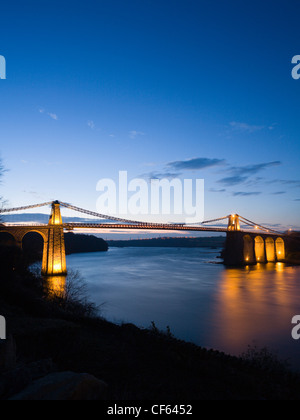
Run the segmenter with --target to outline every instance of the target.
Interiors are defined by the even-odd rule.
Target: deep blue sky
[[[117,178],[119,170],[127,170],[132,178],[142,175],[173,173],[185,178],[204,178],[206,183],[205,210],[208,219],[236,212],[262,223],[280,223],[286,226],[299,227],[300,187],[299,157],[300,153],[300,81],[291,79],[292,57],[300,53],[299,23],[300,1],[265,1],[141,0],[78,1],[12,0],[1,4],[0,52],[7,60],[7,80],[0,80],[0,152],[7,170],[1,193],[14,206],[58,199],[95,211],[97,197],[96,184],[100,178]]]

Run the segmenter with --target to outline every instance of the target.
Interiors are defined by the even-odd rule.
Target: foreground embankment
[[[93,305],[80,298],[79,293],[70,293],[66,298],[50,296],[42,280],[34,277],[25,270],[20,274],[10,274],[5,277],[1,276],[0,289],[0,313],[6,318],[9,340],[1,342],[0,371],[0,398],[41,399],[51,397],[70,399],[157,400],[254,399],[300,399],[300,376],[290,372],[270,354],[266,350],[259,352],[255,350],[240,358],[232,357],[216,351],[212,351],[175,339],[169,331],[161,334],[154,325],[148,330],[142,330],[132,325],[115,325],[95,316]],[[51,396],[46,394],[45,385],[51,378],[54,382]],[[77,391],[69,394],[73,385]],[[88,393],[89,386],[93,389],[93,393]],[[81,381],[85,383],[80,387],[77,383]],[[27,392],[20,394],[25,388]],[[76,375],[77,373],[90,375]]]

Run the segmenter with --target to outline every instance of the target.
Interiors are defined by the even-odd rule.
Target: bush
[[[260,349],[256,346],[250,346],[249,344],[247,351],[239,356],[244,360],[249,362],[256,367],[260,369],[266,370],[270,372],[286,372],[289,368],[289,364],[287,360],[281,360],[276,353],[271,351],[265,347]]]
[[[100,309],[97,305],[89,301],[86,282],[78,271],[69,271],[67,277],[61,276],[45,278],[44,283],[45,296],[47,300],[58,306],[72,315],[77,318],[82,318],[87,317],[91,318],[99,315]]]

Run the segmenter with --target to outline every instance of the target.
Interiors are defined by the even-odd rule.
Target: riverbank
[[[118,326],[101,318],[92,316],[93,310],[86,302],[71,298],[66,301],[60,298],[50,299],[46,297],[41,279],[35,278],[27,271],[19,275],[12,274],[9,281],[1,281],[0,300],[1,314],[6,317],[9,336],[13,337],[18,358],[10,368],[11,374],[2,370],[0,382],[1,398],[6,399],[18,393],[32,382],[33,376],[23,374],[33,365],[42,367],[40,372],[35,372],[34,378],[45,375],[45,371],[88,373],[103,381],[108,385],[106,398],[113,400],[166,400],[271,399],[299,399],[300,392],[300,376],[290,373],[267,352],[251,353],[245,358],[232,357],[216,351],[212,351],[175,339],[169,331],[161,334],[153,324],[151,329],[141,329],[129,324]],[[5,378],[10,378],[9,384],[5,382]]]
[[[121,248],[128,247],[144,247],[148,248],[155,247],[162,248],[166,247],[173,248],[222,248],[225,246],[226,238],[222,236],[217,237],[196,237],[192,238],[172,237],[155,238],[147,239],[116,240],[111,240],[107,241],[110,247],[117,247]]]

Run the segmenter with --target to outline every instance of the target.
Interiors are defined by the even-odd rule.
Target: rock
[[[78,374],[71,372],[64,372],[60,373],[53,373],[35,382],[20,393],[12,398],[10,400],[27,401],[38,401],[42,400],[47,401],[77,401],[75,400],[92,401],[101,400],[105,399],[107,391],[107,384],[88,374]]]
[[[20,365],[11,370],[4,372],[0,377],[0,399],[7,398],[20,392],[35,380],[39,379],[55,371],[55,366],[51,359],[43,360],[24,365]]]

